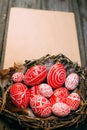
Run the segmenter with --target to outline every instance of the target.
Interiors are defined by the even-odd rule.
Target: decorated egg
[[[34,66],[27,70],[27,72],[25,74],[24,79],[24,83],[29,86],[34,86],[39,84],[43,82],[45,79],[47,75],[47,71],[45,67],[42,65],[38,65]]]
[[[67,98],[69,94],[68,90],[64,87],[59,87],[61,88],[57,88],[56,91],[55,89],[52,95],[49,100],[50,100],[51,104],[54,104],[58,102],[66,102],[66,98]]]
[[[70,108],[67,104],[60,102],[56,103],[52,106],[52,111],[54,114],[55,115],[60,117],[64,117],[68,115],[70,112]]]
[[[39,91],[38,85],[36,86],[34,86],[29,89],[30,93],[30,98],[31,98],[41,93]]]
[[[56,88],[60,87],[64,84],[66,77],[66,71],[63,65],[59,63],[55,64],[54,64],[49,71],[47,77],[47,81],[50,86],[55,89]]]
[[[42,117],[47,117],[51,115],[52,110],[52,106],[49,100],[46,98],[40,95],[38,95],[34,96],[34,97],[30,99],[30,105],[33,111],[37,116]]]
[[[71,111],[72,110],[76,110],[80,105],[80,96],[76,93],[74,92],[72,93],[67,97],[66,102],[67,105],[70,106]]]
[[[79,81],[79,77],[76,73],[72,73],[70,74],[69,74],[65,81],[65,86],[68,90],[72,90],[76,88],[78,85]]]
[[[48,98],[52,95],[53,91],[51,86],[45,83],[41,83],[43,84],[38,85],[39,91],[41,95]]]
[[[15,83],[11,86],[10,91],[10,95],[11,99],[14,104],[15,105],[19,108],[26,108],[29,104],[30,98],[30,94],[28,88],[26,87],[27,86],[21,83]]]
[[[24,75],[22,72],[15,72],[12,76],[12,80],[15,82],[19,82],[23,81]]]

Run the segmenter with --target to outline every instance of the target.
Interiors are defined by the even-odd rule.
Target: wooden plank
[[[29,8],[33,8],[38,9],[36,8],[41,9],[54,10],[65,11],[69,12],[71,7],[71,0],[12,0],[12,5],[10,6],[14,7],[18,7]]]
[[[36,8],[34,9],[39,8],[40,8],[40,1],[42,0],[12,0],[12,7],[17,7],[30,8]]]
[[[6,26],[7,14],[8,12],[9,0],[1,0],[0,3],[0,62],[1,64],[2,53],[4,41],[5,32]]]
[[[42,0],[42,9],[53,10],[66,11],[68,12],[69,10],[70,0]]]
[[[80,50],[80,54],[82,63],[82,65],[84,68],[87,64],[86,57],[86,50],[84,40],[82,28],[81,21],[80,17],[79,6],[77,2],[77,0],[76,1],[72,0],[72,5],[74,14],[75,14],[76,23],[78,38],[79,46]]]
[[[80,18],[81,22],[82,30],[84,41],[83,40],[84,44],[83,42],[84,45],[86,57],[86,66],[87,64],[87,0],[79,0],[78,3],[80,14],[80,16],[81,20]]]

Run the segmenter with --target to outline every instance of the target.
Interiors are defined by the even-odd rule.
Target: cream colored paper
[[[77,62],[80,64],[80,57],[78,44],[76,28],[75,22],[74,15],[73,13],[61,12],[56,11],[52,11],[38,10],[32,9],[16,8],[12,8],[10,14],[9,24],[8,31],[6,46],[5,56],[4,61],[4,68],[8,68],[9,66],[13,66],[14,62],[19,62],[24,63],[25,60],[36,59],[41,57],[49,53],[50,54],[57,54],[62,53],[71,59],[72,61]]]

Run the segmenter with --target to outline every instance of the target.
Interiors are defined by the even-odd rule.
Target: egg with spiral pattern
[[[57,63],[53,65],[49,71],[47,77],[47,81],[50,86],[54,89],[55,89],[62,86],[64,84],[66,77],[66,70],[63,64],[59,63]]]

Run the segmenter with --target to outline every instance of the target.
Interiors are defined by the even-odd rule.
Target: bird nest
[[[19,122],[22,126],[28,129],[28,128],[32,128],[51,129],[63,127],[69,127],[75,124],[77,124],[81,122],[86,118],[87,112],[87,72],[86,68],[83,68],[78,65],[78,64],[73,62],[68,58],[62,54],[56,55],[49,55],[49,54],[45,56],[40,58],[41,59],[33,60],[26,60],[24,64],[22,65],[18,65],[15,63],[14,62],[14,67],[9,67],[8,69],[4,69],[0,71],[0,87],[0,111],[1,115],[3,115],[14,121],[14,120]],[[62,63],[65,67],[67,71],[67,75],[68,74],[72,72],[76,72],[79,76],[79,80],[80,79],[78,87],[76,89],[72,90],[76,92],[80,95],[81,99],[81,102],[80,107],[76,110],[71,112],[68,116],[64,117],[59,117],[52,115],[46,118],[41,118],[34,115],[31,109],[32,108],[25,108],[23,109],[15,107],[12,103],[10,97],[9,93],[10,87],[13,83],[11,77],[14,72],[20,71],[25,72],[25,70],[35,65],[44,65],[48,70],[54,63]]]

